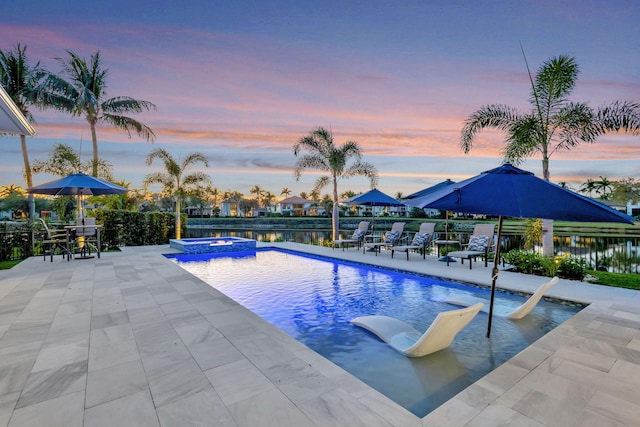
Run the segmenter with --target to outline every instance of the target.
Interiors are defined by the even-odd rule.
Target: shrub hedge
[[[585,277],[586,262],[582,259],[566,256],[559,256],[552,259],[536,253],[520,250],[512,250],[504,255],[505,262],[513,266],[517,272],[551,277],[556,276],[568,279],[581,280]]]
[[[133,246],[165,244],[175,235],[175,214],[166,212],[139,212],[122,210],[95,209],[92,214],[96,217],[98,223],[103,224],[101,234],[102,246],[112,251],[120,246]],[[186,223],[185,218],[181,217],[183,231]]]

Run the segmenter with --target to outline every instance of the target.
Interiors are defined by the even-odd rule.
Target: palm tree
[[[314,188],[309,194],[309,198],[314,201],[317,202],[320,200],[320,193],[318,189],[316,188]]]
[[[256,201],[259,201],[263,192],[263,189],[258,185],[254,185],[249,191],[250,193],[255,195],[255,197]]]
[[[269,208],[273,203],[276,199],[276,195],[269,191],[264,191],[262,194],[261,203],[262,207],[268,210],[269,210]]]
[[[579,191],[583,193],[588,194],[590,198],[592,196],[592,192],[596,190],[596,182],[590,178],[586,180],[586,182],[582,184]]]
[[[155,135],[150,127],[124,114],[133,113],[139,113],[143,111],[155,110],[156,106],[148,101],[140,100],[125,96],[106,98],[107,76],[108,69],[103,68],[99,51],[91,55],[89,63],[71,51],[67,50],[68,58],[55,58],[62,66],[62,75],[48,74],[46,83],[49,94],[45,94],[44,100],[49,104],[60,110],[68,112],[75,116],[84,116],[90,126],[93,149],[93,164],[92,175],[98,177],[98,148],[96,130],[96,124],[105,123],[127,132],[130,138],[132,130],[148,141],[155,141]]]
[[[0,186],[0,199],[12,196],[13,195],[25,196],[25,191],[23,187],[16,185],[12,183],[7,186]]]
[[[634,102],[618,101],[595,111],[585,103],[570,102],[567,98],[575,88],[579,67],[574,57],[558,56],[543,63],[533,79],[525,58],[531,86],[531,112],[521,113],[514,108],[498,104],[486,105],[477,110],[465,121],[461,134],[461,148],[467,154],[471,149],[474,138],[478,132],[487,127],[500,129],[508,135],[503,153],[505,160],[517,164],[524,159],[539,153],[542,158],[543,179],[550,180],[549,157],[558,150],[570,150],[582,142],[594,143],[598,136],[610,131],[615,132],[624,131],[635,135],[640,133],[640,105]],[[545,220],[544,229],[548,230],[543,241],[545,255],[553,255],[553,221]]]
[[[80,155],[71,147],[65,144],[57,144],[51,149],[48,160],[35,160],[31,169],[35,173],[47,173],[52,175],[63,176],[81,172],[86,173],[92,170],[94,162],[90,161],[82,163],[80,159]],[[109,181],[113,181],[113,169],[112,165],[102,159],[98,160],[98,176]]]
[[[46,72],[41,67],[38,61],[34,66],[30,66],[26,53],[27,46],[22,46],[18,43],[13,50],[5,52],[0,49],[0,82],[9,96],[29,122],[34,123],[33,117],[29,110],[29,106],[38,104],[38,100],[40,97],[40,92],[44,90],[39,84],[39,80]],[[20,140],[24,166],[25,182],[28,188],[33,186],[32,177],[32,171],[30,165],[25,134],[20,136]],[[29,217],[33,219],[35,215],[35,203],[33,195],[29,194],[28,198],[29,202]]]
[[[600,180],[595,181],[595,189],[596,193],[600,194],[603,200],[608,200],[610,194],[613,189],[612,185],[614,184],[606,177],[600,176]]]
[[[343,179],[355,176],[368,176],[372,189],[376,186],[378,179],[378,174],[376,169],[371,163],[361,161],[361,152],[359,144],[354,141],[348,141],[342,146],[334,146],[332,133],[319,126],[307,136],[300,138],[293,148],[295,157],[307,150],[307,154],[301,155],[295,164],[294,175],[298,182],[303,171],[307,169],[319,170],[330,174],[322,176],[316,180],[315,189],[319,191],[328,184],[332,183],[332,199],[333,203],[332,216],[332,235],[334,240],[338,238],[339,217],[338,212],[338,182]],[[350,159],[354,159],[353,163],[348,164]]]
[[[353,197],[357,195],[354,191],[350,190],[347,190],[340,194],[340,199],[343,200]]]
[[[285,198],[289,197],[289,196],[292,192],[289,188],[285,187],[283,187],[280,194],[281,196],[285,196]]]
[[[176,239],[180,239],[181,235],[180,208],[181,199],[200,185],[211,185],[211,178],[207,175],[201,172],[195,172],[187,173],[188,168],[201,162],[205,167],[209,166],[208,160],[202,153],[196,152],[188,154],[181,162],[176,161],[170,153],[163,149],[158,148],[151,151],[146,158],[146,164],[151,165],[156,158],[161,160],[164,164],[165,172],[157,172],[147,175],[144,179],[143,183],[145,190],[151,184],[157,183],[162,185],[164,194],[174,197],[175,203],[175,219]]]
[[[211,212],[212,216],[215,216],[219,210],[218,206],[218,202],[221,195],[221,190],[217,188],[210,188],[208,196],[208,199],[211,204],[212,208]]]

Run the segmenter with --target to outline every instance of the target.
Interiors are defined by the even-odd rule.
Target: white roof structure
[[[24,135],[34,136],[35,131],[2,86],[0,84],[0,133],[4,133]]]

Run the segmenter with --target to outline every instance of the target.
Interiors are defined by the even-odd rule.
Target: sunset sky
[[[27,46],[28,58],[57,73],[61,68],[53,57],[65,57],[67,49],[87,59],[99,49],[108,75],[108,97],[125,95],[155,103],[158,110],[135,116],[153,129],[158,139],[152,144],[101,125],[98,129],[99,156],[113,165],[116,179],[124,179],[138,189],[145,175],[160,169],[161,165],[145,166],[145,156],[156,147],[165,148],[178,158],[198,150],[210,159],[209,173],[216,188],[246,193],[256,184],[278,195],[283,187],[309,193],[318,175],[306,172],[298,183],[293,177],[293,144],[319,125],[331,129],[336,143],[354,140],[362,145],[364,159],[379,169],[379,189],[392,195],[400,191],[406,195],[449,178],[458,181],[500,164],[504,135],[497,131],[481,132],[469,156],[458,148],[463,121],[483,104],[501,103],[528,112],[530,88],[521,44],[533,73],[546,60],[561,54],[575,56],[581,68],[577,87],[571,98],[596,107],[617,100],[640,100],[640,4],[637,0],[585,1],[356,1],[136,1],[21,0],[4,3],[0,17],[0,50],[12,50],[17,42]],[[582,145],[569,152],[556,152],[550,159],[551,180],[568,182],[574,190],[588,178],[606,177],[613,179],[640,177],[640,136],[605,135],[592,145]],[[34,109],[36,136],[27,139],[31,161],[46,159],[54,143],[65,143],[82,152],[83,161],[91,157],[91,136],[86,120],[60,113]],[[24,184],[19,137],[0,136],[0,185]],[[366,178],[352,178],[341,183],[339,190],[367,191]],[[541,176],[540,157],[523,162],[523,167]],[[35,185],[54,178],[40,173],[34,176]]]

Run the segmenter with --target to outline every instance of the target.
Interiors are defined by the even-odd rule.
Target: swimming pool
[[[382,314],[398,318],[424,332],[438,312],[457,308],[441,301],[447,296],[460,293],[488,297],[488,290],[451,282],[444,279],[411,274],[364,265],[281,250],[258,250],[223,254],[170,255],[179,265],[379,391],[419,417],[423,417],[444,402],[513,356],[580,310],[580,308],[542,300],[530,315],[519,321],[494,317],[491,339],[485,338],[487,315],[482,312],[458,334],[451,347],[423,358],[406,358],[368,332],[351,324],[350,320],[361,315]],[[524,301],[524,297],[497,292],[496,305],[516,307]]]

